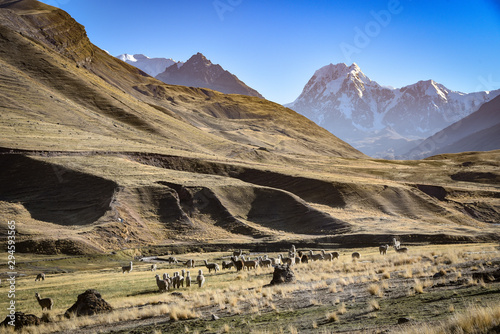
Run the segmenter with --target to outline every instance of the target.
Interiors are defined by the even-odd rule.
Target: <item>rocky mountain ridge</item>
[[[198,53],[193,56],[181,66],[171,66],[165,69],[165,71],[157,75],[156,78],[168,84],[180,85],[194,87],[209,88],[227,94],[239,94],[263,98],[261,94],[249,87],[237,77],[217,64],[214,64],[201,53]]]
[[[432,80],[421,81],[398,89],[384,87],[367,77],[355,63],[350,66],[342,63],[336,65],[330,64],[317,70],[296,100],[286,106],[304,115],[370,156],[379,157],[394,157],[407,151],[409,147],[477,110],[481,105],[499,95],[500,91],[468,93],[455,92]],[[392,134],[383,134],[388,131]]]
[[[486,151],[500,149],[500,96],[497,97],[488,102],[484,103],[478,110],[440,131],[426,139],[420,144],[404,155],[408,159],[420,159],[429,157],[433,155],[447,153],[456,153],[470,151]]]

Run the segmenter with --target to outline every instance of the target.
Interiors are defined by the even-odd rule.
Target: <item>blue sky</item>
[[[85,27],[90,40],[113,55],[142,53],[150,57],[164,57],[184,61],[197,52],[201,52],[214,63],[219,64],[270,100],[280,103],[292,102],[301,92],[304,86],[317,69],[330,63],[357,63],[367,76],[382,85],[401,87],[422,80],[432,79],[452,90],[465,92],[500,89],[500,0],[390,0],[344,1],[322,0],[311,1],[251,0],[133,0],[43,0],[47,4],[54,5],[66,11]]]

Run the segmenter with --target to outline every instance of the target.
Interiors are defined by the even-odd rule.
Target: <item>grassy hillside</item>
[[[368,242],[393,235],[403,235],[412,240],[428,240],[429,234],[435,233],[453,240],[490,240],[497,237],[500,216],[499,151],[478,154],[456,155],[420,161],[394,161],[372,160],[294,111],[260,98],[238,95],[226,95],[212,90],[166,85],[99,49],[88,40],[84,28],[63,11],[32,0],[4,1],[0,2],[0,172],[0,211],[4,217],[17,222],[19,251],[78,254],[163,244],[240,242],[245,243],[331,238],[336,242],[350,243],[361,236]]]

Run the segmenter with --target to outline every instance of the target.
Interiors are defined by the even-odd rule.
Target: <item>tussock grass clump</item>
[[[292,334],[298,334],[298,330],[297,329],[294,325],[290,324],[288,327],[289,333]]]
[[[326,314],[326,320],[329,322],[338,322],[339,320],[339,318],[336,312],[330,312]]]
[[[414,287],[415,293],[422,294],[424,291],[424,287],[422,283],[419,279],[415,279],[414,281],[415,283],[413,287]]]
[[[406,278],[411,278],[413,277],[413,273],[412,268],[406,268],[401,275],[401,277]]]
[[[349,284],[343,277],[342,277],[338,279],[337,282],[337,283],[341,285],[346,286]]]
[[[344,302],[342,302],[339,306],[337,310],[338,313],[342,315],[346,313],[347,311],[346,307]]]
[[[368,292],[373,296],[380,296],[381,294],[380,286],[376,284],[370,284],[368,288]]]
[[[312,305],[319,306],[317,305],[322,305],[322,302],[320,300],[316,299],[312,298],[314,299],[310,299],[310,304]]]
[[[369,302],[368,307],[369,311],[375,311],[380,310],[380,306],[378,302],[376,301],[378,300],[372,299]]]
[[[313,290],[317,290],[321,289],[326,288],[328,287],[328,283],[327,285],[326,281],[322,281],[315,283],[311,285],[311,287]]]
[[[425,333],[428,334],[445,334],[468,333],[494,333],[498,332],[500,325],[500,305],[482,307],[475,305],[471,305],[463,312],[455,314],[450,320],[440,322],[436,325],[429,325],[421,324],[409,326],[404,328],[404,333],[415,334]]]

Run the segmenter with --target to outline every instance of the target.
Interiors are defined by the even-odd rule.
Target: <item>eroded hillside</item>
[[[0,211],[4,217],[17,223],[20,250],[71,253],[102,252],[120,248],[177,242],[248,242],[327,238],[333,242],[350,242],[361,236],[368,241],[370,236],[404,235],[415,240],[436,233],[454,238],[492,239],[497,237],[500,217],[500,190],[498,186],[500,152],[440,157],[435,160],[396,162],[371,160],[322,128],[291,110],[260,98],[238,95],[226,95],[212,90],[166,85],[92,45],[82,26],[61,10],[31,0],[11,1],[0,1],[0,145],[2,149],[0,156]],[[482,182],[470,175],[489,175]]]

